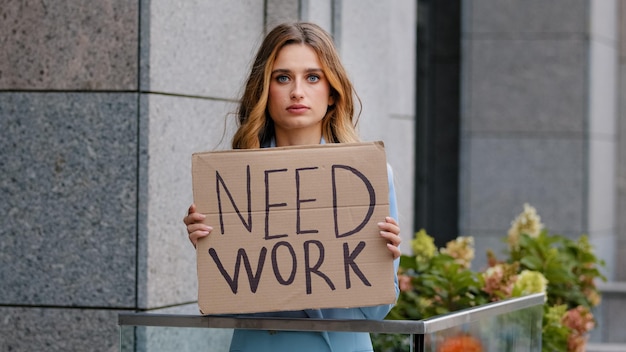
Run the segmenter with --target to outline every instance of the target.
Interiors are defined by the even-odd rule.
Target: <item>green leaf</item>
[[[527,255],[523,257],[522,257],[520,261],[521,265],[529,270],[538,271],[542,271],[543,264],[541,260],[538,258],[534,256]]]
[[[400,267],[408,270],[409,269],[417,270],[417,264],[415,258],[411,256],[405,255],[401,255],[400,260]]]

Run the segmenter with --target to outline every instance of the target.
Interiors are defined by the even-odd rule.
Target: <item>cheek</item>
[[[330,90],[326,89],[324,89],[318,92],[318,97],[319,101],[323,102],[328,106],[333,105],[334,101],[333,97],[331,95]]]
[[[280,90],[270,86],[268,92],[268,99],[266,108],[270,115],[270,118],[274,119],[277,113],[281,110],[280,108],[283,104],[281,101],[281,97]]]
[[[274,88],[273,90],[271,86],[270,87],[268,91],[268,98],[267,103],[270,108],[274,105],[277,97],[278,96]]]
[[[277,103],[284,99],[284,94],[280,88],[274,85],[270,85],[270,86],[268,90],[268,104]]]
[[[320,89],[318,93],[319,99],[325,101],[328,106],[332,105],[334,103],[334,99],[331,95],[331,90],[329,85],[326,85],[324,88]]]

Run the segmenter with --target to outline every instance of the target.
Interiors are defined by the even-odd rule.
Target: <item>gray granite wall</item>
[[[626,179],[626,1],[619,0],[619,40],[618,73],[619,81],[618,85],[619,89],[618,96],[618,121],[616,130],[618,134],[617,161],[617,179],[616,177],[617,190],[616,194],[617,200],[617,224],[618,232],[615,268],[622,268],[626,267],[626,215]],[[624,282],[626,279],[626,270],[616,270],[616,280]]]
[[[0,7],[0,173],[0,313],[0,351],[52,350],[116,350],[118,337],[116,322],[117,311],[136,307],[137,246],[138,104],[138,3],[111,0],[94,3],[85,1],[45,2],[3,1]]]
[[[116,314],[129,310],[187,314],[197,314],[195,256],[181,220],[191,202],[191,153],[229,147],[236,101],[247,71],[265,28],[283,20],[312,19],[336,34],[347,68],[365,105],[360,128],[364,139],[381,139],[388,143],[389,161],[396,171],[403,227],[410,230],[412,207],[412,141],[414,81],[415,4],[408,0],[385,3],[358,0],[176,1],[73,0],[57,2],[0,1],[0,200],[0,322],[0,350],[116,351],[120,342]],[[222,351],[229,342],[230,331],[203,333],[139,329],[123,336],[123,347],[132,350],[153,350],[157,347],[196,350],[204,345]]]
[[[505,1],[472,0],[463,2],[462,131],[461,149],[462,153],[460,224],[462,234],[476,236],[477,253],[484,253],[486,248],[501,249],[504,245],[501,241],[514,217],[523,210],[523,204],[527,202],[536,207],[544,223],[551,231],[574,237],[588,233],[598,253],[607,263],[606,274],[612,279],[615,268],[615,245],[617,241],[615,179],[618,136],[616,132],[617,82],[617,9],[615,1]]]
[[[364,140],[384,140],[388,163],[393,167],[399,209],[399,218],[403,240],[400,248],[406,252],[410,251],[410,241],[413,237],[413,210],[414,176],[415,85],[416,9],[417,3],[412,0],[391,1],[361,0],[343,0],[334,2],[339,7],[335,9],[335,16],[340,18],[336,35],[343,61],[363,104],[359,122],[359,132]]]

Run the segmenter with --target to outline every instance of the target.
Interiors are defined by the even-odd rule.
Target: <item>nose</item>
[[[303,85],[300,79],[296,79],[293,84],[292,87],[291,94],[291,98],[295,100],[298,100],[303,98]]]

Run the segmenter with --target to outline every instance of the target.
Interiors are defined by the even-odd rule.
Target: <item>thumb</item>
[[[191,204],[191,205],[188,210],[188,215],[192,213],[195,213],[196,212],[196,208],[195,204]]]

